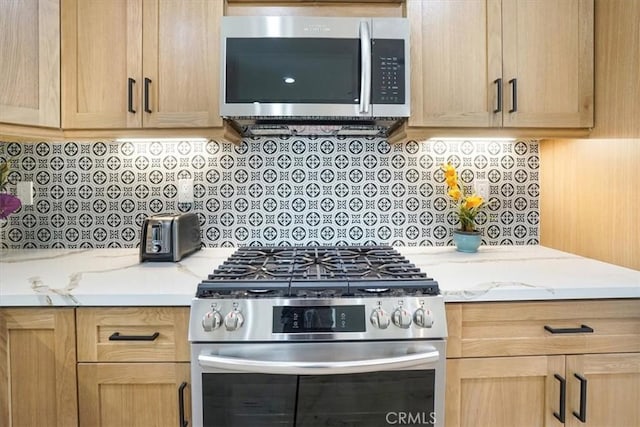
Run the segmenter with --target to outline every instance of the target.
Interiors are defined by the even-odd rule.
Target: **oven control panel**
[[[327,339],[360,340],[430,338],[447,338],[446,317],[443,298],[439,295],[402,297],[321,299],[300,298],[294,299],[280,298],[216,299],[196,298],[192,301],[189,334],[190,341],[206,342],[243,341],[275,341],[279,340],[308,341]]]

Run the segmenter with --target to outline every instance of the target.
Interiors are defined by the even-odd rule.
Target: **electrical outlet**
[[[29,205],[33,205],[33,197],[34,199],[33,192],[34,192],[33,187],[33,181],[18,181],[17,184],[17,196],[20,200],[22,205],[26,206]]]
[[[475,189],[477,194],[482,197],[486,200],[489,198],[489,181],[485,179],[486,180],[476,180],[475,185]]]
[[[178,203],[194,203],[194,198],[193,179],[189,178],[190,179],[178,179]]]

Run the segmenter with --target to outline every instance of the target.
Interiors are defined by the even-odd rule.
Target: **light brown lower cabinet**
[[[15,427],[72,427],[77,425],[76,358],[76,342],[74,308],[49,308],[36,307],[32,308],[0,308],[0,425]]]
[[[113,427],[142,426],[173,427],[183,425],[184,421],[191,420],[190,383],[190,363],[78,363],[79,416],[80,426]]]
[[[80,426],[95,427],[180,426],[191,425],[190,374],[190,350],[187,334],[188,329],[189,307],[82,307],[76,309],[76,322],[78,342],[78,401]]]
[[[503,427],[640,427],[640,299],[592,300],[447,304],[447,317],[449,332],[447,369],[445,422],[447,427],[475,427],[480,426]]]
[[[486,426],[499,427],[573,426],[610,427],[637,427],[640,423],[640,353],[557,356],[531,356],[455,359],[447,360],[446,423],[448,427]]]

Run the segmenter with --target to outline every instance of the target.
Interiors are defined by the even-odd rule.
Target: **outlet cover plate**
[[[178,203],[194,203],[194,198],[193,179],[178,179]]]

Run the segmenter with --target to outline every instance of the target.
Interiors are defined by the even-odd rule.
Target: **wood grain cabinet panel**
[[[446,406],[446,425],[450,427],[488,425],[495,427],[530,426],[565,426],[631,427],[640,425],[640,352],[640,299],[592,300],[447,304],[449,338],[447,369]]]
[[[466,126],[479,127],[502,126],[502,117],[493,112],[497,105],[496,90],[492,82],[502,75],[501,28],[501,0],[470,1],[466,0],[428,0],[424,1],[407,2],[407,13],[411,27],[411,109],[410,126]]]
[[[555,372],[564,373],[564,356],[531,356],[523,357],[465,359],[452,359],[447,361],[447,375],[445,423],[447,427],[469,427],[482,426],[501,427],[554,425],[553,411],[559,411],[559,386],[553,383]]]
[[[189,307],[119,307],[99,308],[77,308],[78,362],[106,362],[125,361],[129,362],[190,361],[190,347],[187,339],[189,311]]]
[[[640,353],[620,353],[618,354],[591,354],[571,356],[567,356],[567,387],[568,391],[567,402],[567,427],[631,427],[640,425],[640,368]],[[583,397],[580,390],[583,382],[586,392]],[[583,377],[582,382],[576,375]],[[583,415],[584,421],[579,417]],[[581,402],[583,407],[581,412]]]
[[[0,122],[15,124],[60,128],[60,17],[59,0],[28,0],[10,1],[2,0],[0,7]]]
[[[593,56],[593,0],[423,0],[406,2],[407,14],[411,24],[412,68],[411,78],[412,94],[410,127],[545,128],[587,128],[593,126],[594,61]]]
[[[74,308],[32,308],[0,309],[0,425],[18,427],[44,426],[69,427],[78,425],[77,413],[76,358]]]
[[[594,59],[594,0],[502,0],[503,54],[503,67],[504,101],[503,126],[508,127],[593,127]],[[517,83],[517,92],[513,87]]]
[[[78,336],[78,399],[80,425],[96,427],[145,426],[177,426],[190,421],[190,348],[188,340],[189,307],[82,307],[76,309],[76,321]]]
[[[224,1],[191,0],[187,2],[180,0],[62,0],[62,51],[63,69],[62,78],[63,100],[62,125],[66,129],[155,128],[222,127],[222,120],[219,114],[219,29]]]
[[[581,353],[640,352],[640,300],[636,299],[614,300],[547,301],[514,303],[508,302],[462,304],[459,320],[460,342],[460,356],[465,357],[539,355]],[[571,330],[576,332],[551,333],[544,326],[557,330]],[[594,330],[591,332],[579,332],[583,325]]]
[[[191,406],[188,389],[180,392],[182,383],[190,383],[190,374],[189,363],[79,363],[78,368],[79,416],[80,426],[103,427],[140,426],[171,427],[183,425],[180,421],[191,420]],[[182,404],[184,411],[180,420],[180,408]]]

